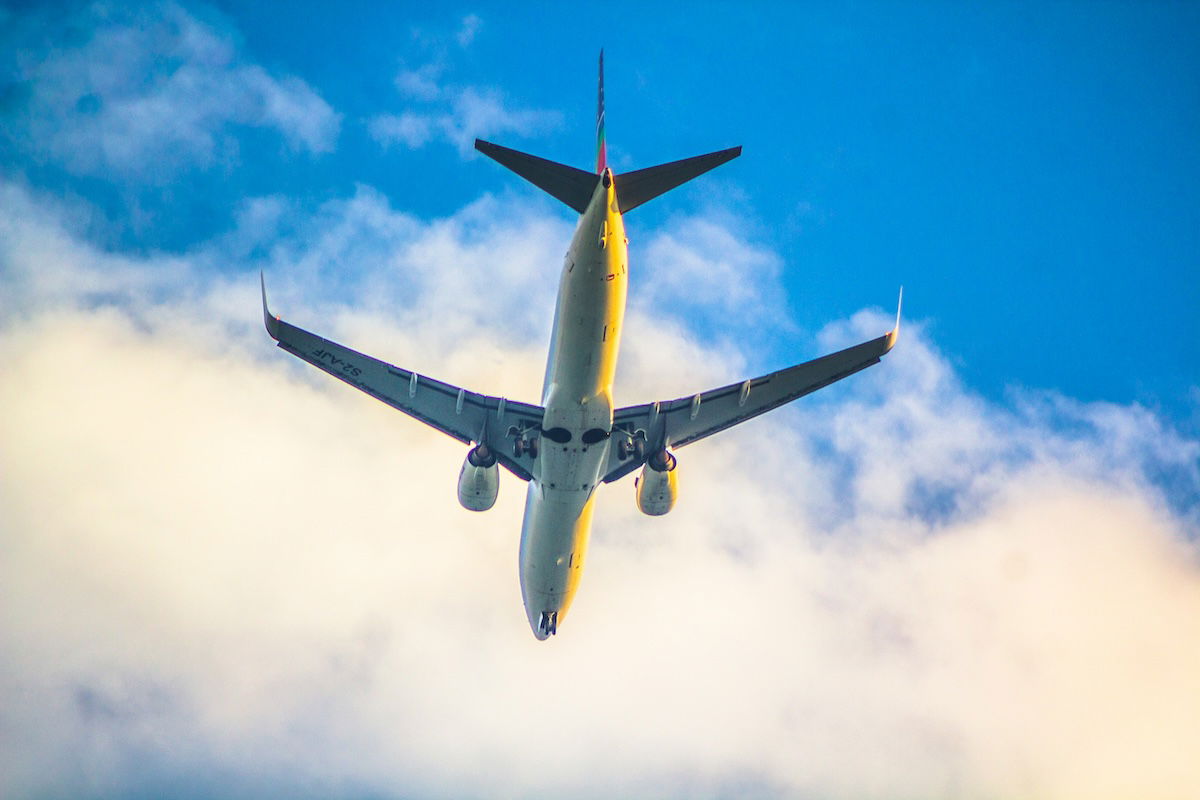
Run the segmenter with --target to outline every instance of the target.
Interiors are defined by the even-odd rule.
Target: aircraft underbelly
[[[549,412],[564,414],[579,413],[586,416],[587,404],[602,394],[611,404],[611,392],[625,307],[628,282],[623,224],[619,215],[598,203],[583,217],[564,264],[556,307],[554,327],[543,393],[543,404]],[[610,419],[602,425],[607,429]]]
[[[612,387],[627,291],[626,247],[622,222],[610,192],[598,194],[581,219],[563,268],[543,394],[544,414],[539,452],[527,498],[520,548],[520,577],[523,599],[531,627],[539,638],[545,638],[542,616],[551,614],[560,621],[568,609],[578,586],[590,532],[595,491],[608,460],[609,440],[605,437],[612,425]]]
[[[536,629],[539,616],[544,612],[556,613],[560,621],[570,605],[578,586],[589,538],[594,498],[594,492],[578,490],[572,491],[551,490],[530,482],[522,533],[520,559],[520,580],[524,604],[532,627]]]

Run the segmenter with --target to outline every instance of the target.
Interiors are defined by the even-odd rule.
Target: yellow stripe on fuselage
[[[607,431],[611,425],[611,399],[624,316],[628,284],[625,230],[613,187],[597,186],[597,194],[580,220],[562,271],[552,339],[542,400],[547,410],[547,427],[560,426],[572,430],[578,415],[585,414],[587,427],[601,427]],[[592,405],[597,413],[584,413],[584,406]],[[601,406],[608,418],[600,416]]]

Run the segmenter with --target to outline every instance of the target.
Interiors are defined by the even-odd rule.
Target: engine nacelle
[[[494,505],[498,495],[499,481],[498,466],[495,456],[486,445],[480,444],[469,452],[463,464],[458,480],[458,498],[461,505],[469,511],[486,511]]]
[[[664,515],[672,509],[677,498],[676,459],[670,452],[663,450],[650,456],[635,482],[637,504],[640,511],[645,514],[655,516]]]

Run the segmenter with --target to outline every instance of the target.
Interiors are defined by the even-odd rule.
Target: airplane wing
[[[877,363],[894,346],[899,330],[899,308],[896,327],[887,334],[855,346],[792,367],[723,387],[676,399],[620,408],[614,412],[613,441],[605,482],[612,482],[641,466],[645,459],[641,454],[655,452],[665,447],[678,448],[729,428],[831,384]],[[637,443],[639,439],[644,440],[636,449],[620,447],[621,442]]]
[[[280,348],[393,407],[464,443],[487,441],[501,464],[518,477],[527,481],[532,477],[532,456],[527,452],[518,455],[500,444],[512,440],[530,430],[539,430],[545,410],[538,406],[475,393],[395,366],[368,356],[297,327],[271,314],[267,305],[264,278],[262,282],[264,321],[268,332]]]

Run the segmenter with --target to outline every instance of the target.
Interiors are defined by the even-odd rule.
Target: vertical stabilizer
[[[597,123],[597,153],[596,174],[602,174],[606,167],[605,112],[604,81],[604,56],[603,49],[601,49],[599,59],[598,100]]]
[[[474,142],[476,149],[534,184],[581,214],[586,211],[598,183],[597,175],[604,175],[607,169],[605,119],[604,74],[604,52],[601,48],[599,59],[596,135],[597,139],[596,172],[592,173],[478,139]],[[624,213],[740,155],[741,146],[613,176],[619,210]]]

